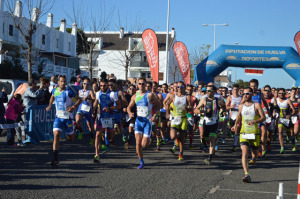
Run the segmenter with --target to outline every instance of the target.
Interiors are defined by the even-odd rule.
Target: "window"
[[[56,42],[56,48],[60,47],[59,46],[59,39],[57,37]]]
[[[9,35],[12,36],[13,36],[13,25],[9,25]]]
[[[68,42],[68,50],[71,51],[71,42]]]
[[[42,44],[45,45],[45,36],[46,35],[42,34]]]

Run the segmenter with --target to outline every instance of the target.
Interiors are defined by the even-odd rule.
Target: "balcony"
[[[149,65],[147,61],[146,62],[142,61],[134,61],[130,62],[130,67],[149,67]]]

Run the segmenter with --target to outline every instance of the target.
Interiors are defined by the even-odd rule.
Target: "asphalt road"
[[[299,152],[292,152],[289,144],[285,154],[280,155],[278,142],[274,143],[272,152],[268,154],[265,159],[257,161],[257,165],[250,168],[250,173],[253,183],[242,183],[243,172],[241,161],[241,150],[231,153],[232,138],[228,139],[226,144],[220,146],[220,150],[216,154],[211,167],[206,166],[203,161],[207,154],[200,153],[199,146],[199,139],[197,135],[194,145],[194,150],[185,149],[184,156],[185,160],[181,162],[169,151],[171,144],[163,145],[161,152],[156,152],[154,147],[144,150],[145,170],[136,170],[139,162],[133,145],[128,152],[124,151],[120,142],[121,138],[118,134],[116,145],[112,147],[111,152],[101,156],[101,164],[93,164],[94,148],[88,145],[89,138],[85,136],[83,140],[70,143],[66,141],[61,142],[61,148],[59,156],[61,167],[53,169],[50,165],[52,144],[44,141],[39,145],[29,145],[25,147],[9,148],[5,146],[5,137],[0,136],[0,198],[97,198],[207,198],[254,198],[275,199],[278,192],[279,182],[284,182],[284,198],[296,198],[299,167]],[[300,143],[298,147],[300,151]]]

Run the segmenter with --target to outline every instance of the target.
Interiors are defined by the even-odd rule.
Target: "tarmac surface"
[[[101,164],[93,164],[94,147],[89,145],[89,136],[84,136],[83,140],[76,140],[72,143],[62,140],[59,158],[60,164],[59,168],[50,168],[50,162],[52,155],[52,143],[42,142],[38,145],[28,145],[24,147],[12,148],[6,147],[5,142],[6,137],[2,135],[0,139],[0,198],[93,198],[170,198],[231,198],[274,199],[278,193],[279,181],[284,183],[284,198],[297,198],[297,193],[300,152],[292,152],[291,144],[286,145],[286,154],[279,154],[279,146],[278,141],[274,142],[272,151],[263,159],[259,159],[256,165],[250,167],[250,173],[253,183],[243,183],[242,178],[244,174],[241,163],[241,150],[231,153],[232,138],[228,138],[226,144],[221,144],[210,167],[205,165],[203,161],[208,155],[199,151],[199,136],[195,136],[194,149],[190,150],[187,144],[184,153],[184,161],[178,161],[176,156],[169,152],[173,144],[169,143],[162,146],[160,151],[156,153],[154,145],[144,151],[145,169],[137,170],[139,161],[133,144],[129,151],[124,151],[121,141],[121,135],[116,135],[116,146],[112,146],[112,151],[106,154],[101,155]],[[299,142],[297,145],[300,150]],[[187,139],[186,144],[190,142]]]

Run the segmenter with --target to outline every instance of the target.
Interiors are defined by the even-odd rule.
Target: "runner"
[[[96,111],[99,104],[100,106],[100,117],[97,122],[96,134],[95,141],[95,150],[94,163],[100,163],[100,157],[99,153],[100,149],[100,142],[101,136],[105,135],[105,141],[106,147],[105,152],[111,151],[110,150],[110,141],[108,141],[112,138],[113,134],[113,110],[117,110],[121,109],[121,104],[116,93],[108,89],[108,83],[106,79],[102,79],[100,82],[100,91],[96,93],[96,99],[93,106],[93,110],[94,116],[98,113]]]
[[[134,117],[132,118],[130,118],[128,113],[127,112],[127,108],[124,107],[123,110],[125,114],[125,123],[124,128],[126,129],[123,134],[124,148],[125,150],[129,150],[130,141],[132,140],[133,136],[134,129],[136,117],[136,105],[135,105],[131,108],[131,112],[134,113]],[[135,85],[132,85],[132,84],[128,86],[128,92],[125,96],[126,100],[129,102],[130,102],[133,95],[135,95],[136,91],[136,89]],[[128,131],[128,135],[127,133]]]
[[[300,98],[297,98],[296,95],[297,88],[292,88],[291,91],[290,99],[295,109],[295,114],[291,117],[291,121],[292,121],[293,128],[291,128],[292,132],[295,136],[296,142],[298,142],[299,138],[299,110],[300,102]]]
[[[215,86],[211,84],[207,86],[207,96],[202,98],[195,110],[195,114],[199,114],[204,111],[204,136],[205,140],[209,141],[210,145],[209,150],[209,154],[208,158],[203,161],[209,166],[211,165],[211,162],[215,152],[215,146],[216,142],[218,125],[219,107],[221,107],[223,111],[224,114],[226,110],[226,109],[224,101],[219,99],[214,96],[217,90]]]
[[[174,111],[173,112],[172,115],[173,117],[171,121],[171,128],[170,135],[172,140],[178,139],[179,143],[179,147],[180,151],[178,156],[178,160],[183,160],[184,139],[187,128],[187,119],[186,115],[189,110],[191,106],[191,96],[185,94],[185,84],[181,81],[179,81],[177,85],[177,91],[167,103],[166,110],[166,118],[170,118],[170,110]]]
[[[75,128],[79,130],[78,139],[81,140],[83,135],[83,131],[81,121],[83,117],[85,117],[90,133],[90,140],[89,144],[92,145],[94,144],[94,131],[92,114],[91,113],[92,109],[92,105],[95,99],[95,95],[93,91],[88,89],[90,81],[88,78],[84,78],[83,81],[83,89],[79,90],[79,98],[81,98],[82,102],[80,105],[78,110],[76,114],[76,124]]]
[[[162,143],[164,143],[168,142],[168,139],[165,138],[165,134],[167,129],[167,126],[166,111],[164,107],[160,110],[160,132],[162,139]],[[162,86],[162,92],[161,94],[163,98],[162,104],[163,102],[166,98],[168,94],[168,86],[165,82]]]
[[[280,110],[278,125],[278,129],[280,145],[281,146],[280,153],[280,154],[284,154],[285,153],[283,137],[283,130],[285,130],[287,134],[288,139],[292,141],[293,149],[291,150],[296,151],[295,138],[291,131],[290,132],[291,126],[291,116],[295,114],[295,109],[290,99],[286,99],[285,94],[285,89],[281,88],[279,89],[278,90],[278,94],[277,103]],[[291,113],[290,111],[291,109]]]
[[[50,111],[52,105],[55,100],[56,114],[53,126],[54,141],[53,142],[53,159],[51,162],[51,166],[54,167],[59,166],[58,156],[59,150],[59,143],[62,131],[64,130],[66,134],[69,141],[73,141],[75,137],[75,132],[72,119],[74,117],[72,113],[79,105],[82,101],[71,88],[66,87],[66,76],[58,76],[58,85],[59,87],[52,90],[52,94],[49,103],[49,105],[46,109],[46,111]],[[73,96],[77,100],[75,105],[71,106]]]
[[[155,105],[159,106],[159,101],[151,92],[147,91],[146,90],[145,85],[146,87],[146,82],[145,78],[139,78],[138,80],[138,84],[139,92],[138,90],[134,96],[132,97],[128,107],[127,108],[127,114],[128,112],[130,118],[134,118],[134,113],[130,110],[134,107],[135,103],[137,107],[137,116],[135,124],[136,151],[138,155],[140,162],[140,166],[139,164],[138,169],[143,169],[144,167],[143,153],[142,148],[146,148],[148,145],[150,140],[149,140],[151,136],[151,125],[152,121],[154,121],[156,117],[156,115],[152,115],[152,106]]]
[[[242,152],[242,163],[245,174],[243,178],[243,182],[251,182],[251,178],[249,174],[249,166],[250,162],[248,162],[248,152],[250,145],[252,149],[252,160],[255,164],[257,156],[258,156],[259,140],[260,137],[259,134],[258,124],[265,121],[265,116],[261,107],[260,103],[256,103],[252,100],[252,96],[253,92],[252,88],[248,87],[248,88],[244,89],[244,94],[243,101],[245,102],[239,105],[239,111],[236,120],[234,128],[236,134],[238,134],[238,126],[241,122],[242,126],[240,132],[240,144]]]
[[[226,109],[229,111],[230,109],[229,129],[233,129],[231,128],[234,127],[238,113],[238,108],[241,102],[242,98],[238,94],[239,89],[239,85],[238,84],[234,84],[232,90],[232,95],[229,95],[227,99],[226,105]],[[235,152],[238,143],[240,127],[239,129],[238,127],[237,134],[234,132],[234,139],[232,151]]]
[[[187,85],[186,90],[187,96],[190,96],[191,100],[191,107],[187,107],[189,110],[186,115],[187,115],[188,127],[189,138],[190,140],[189,147],[191,151],[193,148],[193,142],[194,136],[193,132],[194,128],[194,120],[195,122],[194,115],[194,109],[197,105],[197,98],[192,95],[193,93],[193,86],[191,85]]]

